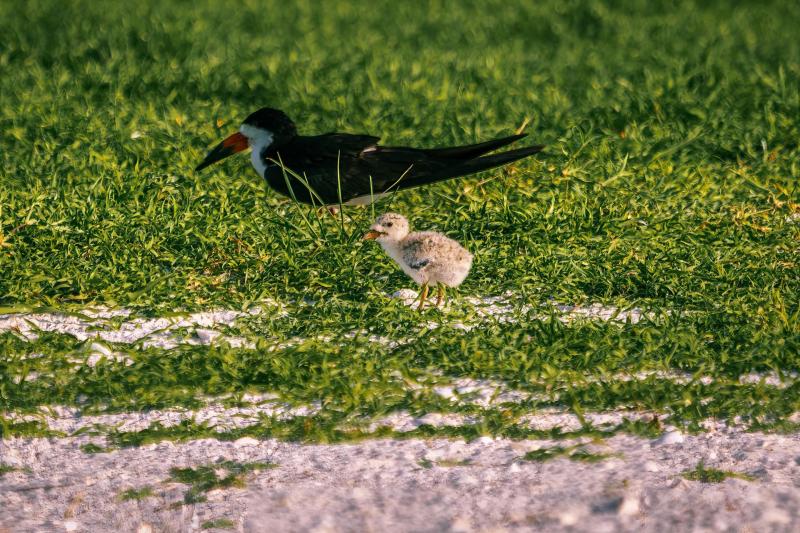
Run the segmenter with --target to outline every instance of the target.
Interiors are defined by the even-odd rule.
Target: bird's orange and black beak
[[[376,239],[382,235],[382,233],[378,231],[374,230],[370,230],[364,235],[362,240],[372,240]]]
[[[199,171],[229,156],[247,149],[249,145],[247,137],[238,131],[225,139],[214,148],[194,170]]]

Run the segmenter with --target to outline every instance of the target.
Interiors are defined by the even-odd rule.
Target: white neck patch
[[[252,150],[251,155],[251,161],[254,167],[260,176],[264,177],[267,164],[261,158],[262,151],[273,143],[273,133],[267,130],[246,124],[242,124],[239,131],[246,137]]]

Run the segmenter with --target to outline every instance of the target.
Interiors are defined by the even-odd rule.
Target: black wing
[[[467,147],[432,150],[425,150],[409,148],[376,146],[373,150],[366,151],[362,154],[361,170],[373,176],[376,191],[382,191],[390,187],[400,190],[419,186],[475,173],[504,165],[539,152],[545,147],[537,145],[480,157],[463,157],[449,155],[463,150],[467,153],[481,148]],[[444,157],[440,154],[449,152],[448,157]],[[508,139],[502,139],[494,142],[504,142]]]
[[[294,195],[299,201],[332,205],[339,202],[339,187],[341,183],[341,197],[344,202],[357,196],[365,188],[369,194],[369,176],[363,177],[359,167],[359,161],[363,152],[376,149],[380,137],[340,133],[330,133],[317,136],[298,136],[286,145],[281,147],[267,156],[280,162],[287,168],[304,177],[308,186],[275,166],[268,168],[266,172],[267,181],[275,189],[288,196]],[[287,178],[291,186],[291,192],[287,184]],[[309,186],[313,193],[308,190]]]
[[[487,156],[479,156],[515,141],[525,135],[516,135],[469,146],[435,149],[378,146],[379,138],[374,136],[331,133],[326,135],[297,137],[270,157],[281,160],[284,166],[302,175],[313,193],[300,181],[288,176],[291,189],[290,193],[285,174],[277,167],[268,168],[266,174],[269,185],[282,193],[308,203],[337,204],[340,199],[344,202],[362,196],[413,187],[469,174],[499,166],[533,154],[541,150],[542,146],[534,146]]]

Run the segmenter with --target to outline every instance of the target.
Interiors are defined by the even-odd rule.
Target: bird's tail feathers
[[[485,170],[509,163],[535,154],[540,152],[544,149],[545,145],[535,145],[481,157],[466,162],[464,166],[471,168],[470,173]]]
[[[455,165],[443,172],[419,176],[414,176],[413,173],[406,179],[401,179],[398,185],[398,189],[406,189],[468,175],[487,170],[513,162],[540,152],[544,149],[545,145],[535,145],[504,152],[476,158]]]
[[[471,145],[434,149],[428,149],[424,150],[427,156],[452,159],[461,159],[465,160],[472,159],[512,143],[527,136],[528,135],[523,133]]]

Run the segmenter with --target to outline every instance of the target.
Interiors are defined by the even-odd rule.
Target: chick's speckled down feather
[[[473,256],[455,241],[441,234],[427,231],[410,233],[402,242],[403,262],[416,272],[410,276],[418,283],[441,282],[448,286],[453,287],[460,285],[466,277],[471,267]]]
[[[461,284],[467,276],[471,268],[473,256],[457,242],[439,233],[429,231],[409,233],[409,223],[401,214],[387,213],[378,218],[370,228],[380,234],[376,239],[391,258],[417,283],[421,285],[440,283],[450,287],[455,287]]]

